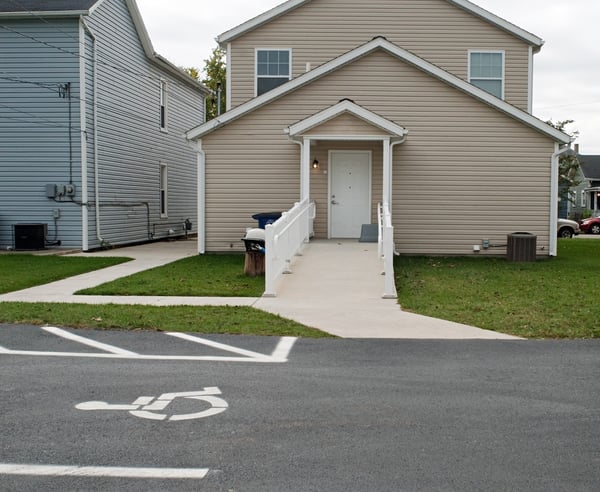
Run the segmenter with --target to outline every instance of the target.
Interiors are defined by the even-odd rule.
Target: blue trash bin
[[[259,213],[252,215],[252,218],[258,221],[258,227],[265,230],[265,226],[273,223],[281,217],[282,212],[265,212],[263,213]]]

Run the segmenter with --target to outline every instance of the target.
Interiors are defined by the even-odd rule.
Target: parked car
[[[600,217],[589,217],[591,218],[583,219],[580,223],[580,230],[585,233],[596,234],[600,234]]]
[[[566,219],[558,218],[558,237],[566,238],[570,238],[580,233],[580,229],[579,224],[575,221]]]

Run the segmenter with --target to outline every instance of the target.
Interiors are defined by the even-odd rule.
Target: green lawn
[[[547,260],[530,263],[513,263],[501,258],[469,257],[450,258],[412,257],[404,256],[396,258],[395,268],[399,302],[404,310],[529,338],[600,338],[600,241],[591,239],[559,239],[558,257]]]
[[[244,254],[209,254],[190,257],[159,267],[116,280],[93,288],[82,290],[77,294],[108,295],[161,295],[176,296],[259,297],[264,293],[264,277],[249,277],[244,274]]]
[[[96,257],[92,258],[86,257],[56,256],[24,254],[0,254],[0,293],[10,292],[44,284],[118,264],[131,260],[130,258],[110,257]]]

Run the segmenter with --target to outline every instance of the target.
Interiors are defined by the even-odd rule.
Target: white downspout
[[[206,172],[206,155],[202,147],[202,141],[197,141],[196,145],[198,169],[198,181],[197,185],[198,191],[197,201],[198,205],[198,254],[204,254],[206,251]]]
[[[301,170],[300,168],[301,176],[301,190],[300,201],[303,202],[310,199],[310,158],[311,142],[310,138],[303,138],[303,142],[301,150]]]
[[[89,228],[88,199],[87,170],[87,112],[86,103],[87,99],[85,73],[86,47],[85,30],[89,32],[83,18],[80,16],[80,45],[83,55],[80,59],[80,72],[79,76],[80,82],[80,118],[81,158],[81,186],[82,204],[81,208],[82,212],[81,222],[82,232],[82,250],[85,251],[89,250]],[[95,39],[90,32],[90,36],[95,44]]]
[[[231,60],[232,54],[231,56],[232,46],[229,42],[226,49],[226,111],[229,111],[231,108],[232,78],[231,71]]]
[[[96,37],[87,24],[83,20],[85,28],[86,28],[93,40],[93,122],[94,128],[93,132],[94,136],[94,193],[95,211],[96,235],[101,244],[105,242],[101,234],[100,215],[99,181],[98,135],[97,125],[98,127],[97,110],[98,106],[97,91],[97,52]]]
[[[389,192],[388,190],[389,195],[389,200],[388,204],[390,209],[390,215],[392,212],[392,197],[393,183],[392,185],[393,177],[393,148],[397,145],[405,143],[407,138],[406,133],[403,137],[398,140],[389,142]],[[385,151],[384,154],[385,157]]]
[[[533,67],[534,63],[533,48],[534,47],[530,46],[528,56],[529,57],[528,62],[529,67],[528,76],[528,98],[527,105],[529,114],[532,114],[533,98]]]
[[[559,178],[559,156],[569,150],[569,145],[560,148],[558,143],[555,143],[555,151],[552,155],[551,162],[551,192],[550,215],[550,233],[549,256],[557,256],[557,226],[558,204],[558,200],[559,188],[558,184]]]

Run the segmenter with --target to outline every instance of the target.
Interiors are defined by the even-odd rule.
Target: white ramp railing
[[[265,291],[263,295],[267,297],[276,297],[276,285],[282,273],[291,273],[290,267],[291,259],[297,254],[313,234],[313,226],[316,210],[315,202],[307,200],[296,203],[293,208],[283,214],[276,222],[265,226]]]
[[[383,298],[397,298],[397,294],[395,282],[394,264],[393,266],[395,248],[394,243],[394,229],[392,225],[390,208],[388,203],[378,203],[378,255],[383,258],[385,280],[385,284]]]

